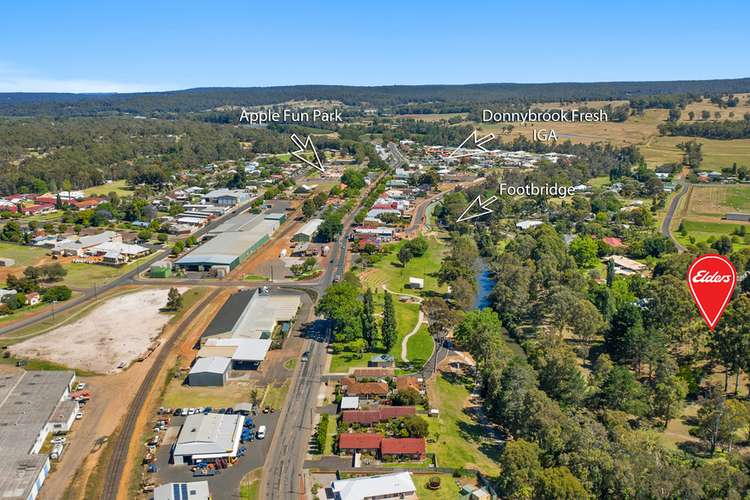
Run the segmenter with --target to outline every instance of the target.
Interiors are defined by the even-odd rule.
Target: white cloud
[[[59,79],[42,77],[28,73],[6,62],[0,61],[0,92],[48,92],[71,93],[112,93],[117,92],[124,93],[164,90],[168,87],[128,82],[128,83],[103,80],[71,79]]]

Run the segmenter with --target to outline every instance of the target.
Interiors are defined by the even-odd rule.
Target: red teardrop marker
[[[708,254],[699,257],[693,261],[688,271],[688,284],[694,300],[697,305],[702,316],[709,328],[713,332],[733,293],[737,277],[733,263],[723,256],[715,254]]]

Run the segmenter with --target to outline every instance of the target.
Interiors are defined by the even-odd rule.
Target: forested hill
[[[337,100],[352,105],[393,106],[415,103],[471,104],[497,102],[598,100],[629,99],[638,96],[665,94],[722,94],[750,92],[750,78],[736,79],[689,81],[635,82],[561,83],[527,84],[501,83],[457,85],[380,86],[376,87],[321,85],[233,88],[200,88],[174,91],[122,94],[0,93],[0,115],[30,116],[43,115],[69,116],[108,113],[127,113],[145,115],[204,111],[227,105],[249,106],[274,104],[294,100]]]

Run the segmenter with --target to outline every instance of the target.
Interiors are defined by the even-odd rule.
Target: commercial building
[[[218,267],[225,267],[228,271],[233,269],[269,240],[274,231],[278,228],[278,222],[273,220],[260,219],[248,229],[218,233],[212,238],[175,262],[176,267],[192,271],[208,271]]]
[[[197,356],[202,357],[220,356],[231,359],[231,368],[241,370],[255,370],[259,368],[261,363],[265,358],[272,344],[272,339],[223,338],[209,338],[199,352]]]
[[[301,304],[301,297],[296,293],[285,293],[263,294],[256,289],[240,291],[231,297],[203,334],[204,339],[211,337],[222,338],[269,339],[277,325],[283,328],[285,324],[290,325],[296,316]]]
[[[188,483],[170,483],[159,486],[154,491],[154,495],[153,500],[211,500],[208,481],[197,481]]]
[[[172,451],[173,460],[174,464],[189,464],[201,461],[214,461],[221,458],[237,457],[245,416],[234,414],[230,415],[215,413],[201,414],[189,415],[184,422]]]
[[[410,472],[401,472],[397,473],[376,476],[362,477],[333,481],[330,486],[335,500],[367,500],[397,498],[402,499],[417,498],[415,485]]]
[[[305,223],[302,228],[293,235],[292,241],[299,242],[308,242],[312,241],[314,235],[318,229],[321,224],[323,223],[323,219],[315,218]]]
[[[218,189],[205,194],[203,197],[204,202],[220,206],[234,206],[245,202],[250,199],[249,193],[240,190]]]
[[[50,470],[49,456],[38,453],[50,432],[65,432],[70,419],[69,412],[74,410],[74,405],[60,404],[69,400],[69,389],[75,377],[74,372],[62,371],[20,371],[0,374],[0,497],[4,500],[32,500],[36,498]]]
[[[210,356],[208,357],[199,357],[191,368],[188,377],[188,384],[191,386],[223,386],[228,378],[228,374],[231,362],[231,358],[223,357]]]
[[[208,481],[197,481],[188,483],[170,483],[159,486],[154,491],[154,495],[153,500],[211,500]]]

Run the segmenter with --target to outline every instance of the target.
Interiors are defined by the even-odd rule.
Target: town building
[[[222,386],[226,383],[231,363],[231,358],[225,357],[209,356],[211,357],[199,357],[195,362],[191,368],[188,375],[188,384],[191,386]]]
[[[250,194],[244,191],[227,189],[220,189],[208,192],[203,196],[203,201],[209,203],[220,206],[233,206],[241,204],[249,200],[250,198]]]
[[[646,265],[623,256],[617,255],[613,255],[604,259],[606,261],[611,261],[613,262],[616,274],[624,275],[643,274],[648,268]]]
[[[19,371],[0,374],[0,497],[4,500],[33,500],[37,497],[50,469],[49,456],[38,454],[49,434],[53,432],[65,432],[64,428],[70,419],[67,412],[73,410],[74,406],[60,404],[69,400],[70,387],[75,378],[75,373],[68,371]]]
[[[330,485],[335,500],[368,500],[396,498],[401,499],[416,499],[416,488],[410,472],[401,472],[376,476],[358,477],[334,481]]]
[[[237,457],[245,416],[234,414],[230,415],[215,413],[189,415],[182,426],[172,452],[174,464],[190,464],[199,461],[212,461],[223,458]]]
[[[209,485],[207,481],[196,481],[187,483],[168,483],[155,488],[154,493],[153,500],[211,500],[209,489]]]
[[[323,222],[323,219],[315,218],[305,223],[300,230],[295,233],[292,237],[292,241],[299,242],[311,242],[315,233]]]

